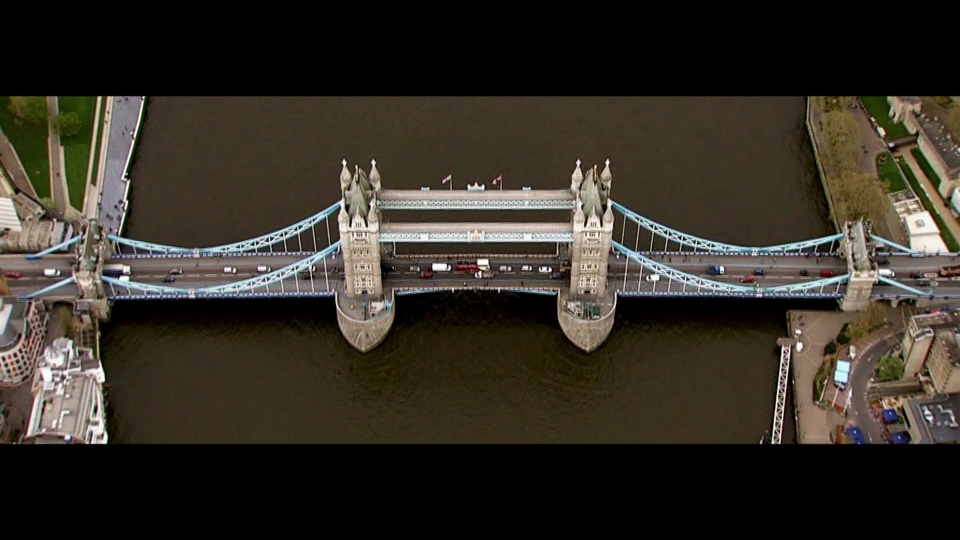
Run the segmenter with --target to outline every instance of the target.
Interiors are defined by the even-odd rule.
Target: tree
[[[46,97],[38,96],[26,98],[26,105],[25,118],[32,123],[40,125],[46,123],[49,117],[49,114]]]
[[[74,112],[67,113],[59,114],[53,119],[53,127],[56,133],[62,137],[70,137],[77,134],[79,132],[82,125],[78,113]]]
[[[827,355],[835,354],[838,350],[838,346],[836,342],[832,341],[825,345],[824,350],[824,354]]]
[[[904,366],[899,358],[890,356],[885,356],[879,359],[879,370],[878,377],[881,382],[891,381],[900,379],[904,373]]]
[[[856,169],[860,150],[861,130],[855,119],[851,116],[847,110],[841,109],[825,113],[822,118],[822,132],[824,143],[823,153],[832,170],[836,173],[840,173]]]
[[[887,323],[886,310],[882,304],[878,302],[876,303],[871,303],[869,307],[858,314],[858,319],[849,326],[846,332],[851,341],[856,341]]]
[[[25,97],[19,96],[10,96],[9,99],[8,109],[17,117],[22,119],[25,117],[27,106],[27,101]]]
[[[831,182],[831,190],[838,207],[839,214],[846,220],[869,219],[875,222],[880,222],[885,215],[889,203],[882,186],[873,175],[850,170],[834,176]]]

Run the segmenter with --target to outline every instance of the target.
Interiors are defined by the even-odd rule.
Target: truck
[[[709,265],[707,268],[707,273],[711,275],[725,275],[725,270],[724,266],[720,265]]]
[[[960,265],[954,265],[952,266],[945,266],[941,268],[939,272],[940,276],[947,277],[956,276],[960,275]]]
[[[111,277],[127,276],[131,275],[131,269],[129,265],[117,264],[108,264],[103,266],[102,274],[106,276]]]
[[[432,272],[449,272],[451,269],[451,265],[444,263],[432,263]]]
[[[491,270],[490,263],[489,259],[478,259],[477,263],[477,267],[478,267],[480,271],[489,271]]]
[[[466,274],[474,274],[481,270],[479,266],[472,264],[466,263],[461,264],[457,264],[455,268],[455,273]]]

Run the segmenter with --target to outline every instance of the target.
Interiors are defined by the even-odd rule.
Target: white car
[[[650,274],[646,276],[645,280],[649,282],[657,282],[661,279],[659,274]]]
[[[532,272],[533,270],[532,266],[527,265],[523,265],[521,269],[522,272]]]
[[[227,266],[223,268],[223,273],[226,274],[236,274],[238,270],[234,267]]]
[[[804,347],[802,342],[801,341],[797,341],[796,346],[796,350],[798,353],[802,352]]]
[[[420,267],[416,266],[409,268],[409,272],[419,272],[421,271]]]
[[[265,265],[259,265],[257,268],[257,272],[260,273],[268,273],[272,271],[271,266]]]
[[[539,269],[539,273],[546,274],[548,274],[552,272],[552,268],[547,266],[541,266]]]
[[[499,269],[500,272],[512,272],[512,267],[510,266],[500,266]]]

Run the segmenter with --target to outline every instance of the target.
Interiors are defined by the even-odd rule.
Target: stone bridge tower
[[[579,159],[572,177],[571,190],[577,197],[575,210],[573,214],[573,243],[570,251],[571,261],[571,275],[570,296],[590,296],[603,295],[606,291],[608,262],[612,244],[614,217],[609,201],[612,178],[608,159],[602,173],[597,177],[596,166],[588,170],[586,177],[582,173]]]
[[[859,311],[865,309],[870,305],[873,286],[878,282],[878,270],[871,257],[872,245],[869,241],[869,234],[870,224],[862,221],[846,222],[844,228],[844,234],[841,244],[841,249],[845,256],[848,268],[849,278],[844,296],[841,301],[841,310],[846,311]]]
[[[380,219],[377,198],[381,188],[380,175],[376,167],[376,162],[372,159],[370,174],[357,167],[352,175],[344,159],[340,180],[343,202],[338,218],[341,246],[344,264],[344,293],[349,298],[357,298],[363,296],[364,292],[372,299],[383,296],[380,243],[379,239]]]

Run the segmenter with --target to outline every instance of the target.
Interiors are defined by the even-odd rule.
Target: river
[[[772,423],[779,357],[775,339],[785,333],[785,311],[790,308],[833,308],[837,304],[764,300],[620,300],[609,342],[589,356],[577,350],[558,328],[554,298],[517,295],[443,294],[399,298],[395,324],[384,344],[365,356],[351,349],[339,333],[332,300],[118,302],[103,329],[102,354],[108,382],[108,424],[115,443],[756,443]],[[486,184],[502,173],[505,187],[566,188],[576,159],[588,166],[611,159],[613,199],[652,219],[691,234],[735,244],[768,246],[832,233],[803,120],[805,101],[803,97],[535,98],[372,98],[150,97],[132,174],[131,200],[125,236],[164,244],[198,246],[229,243],[280,229],[336,202],[341,159],[367,167],[375,157],[386,188],[441,187],[440,179],[453,173],[456,190],[475,180]],[[788,410],[784,442],[794,442],[793,407]]]

